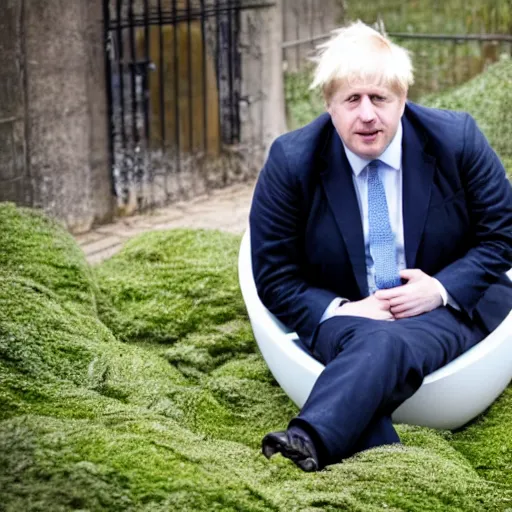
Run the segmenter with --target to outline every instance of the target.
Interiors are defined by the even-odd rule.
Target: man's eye
[[[355,96],[350,96],[348,99],[348,101],[352,103],[358,100],[358,96],[354,95]]]
[[[374,102],[381,102],[385,101],[385,98],[381,96],[373,96],[373,98],[372,98]]]

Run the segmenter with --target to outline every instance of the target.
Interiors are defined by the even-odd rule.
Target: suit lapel
[[[324,151],[325,167],[321,174],[322,183],[328,202],[345,243],[353,270],[360,292],[363,297],[368,295],[363,231],[360,212],[356,194],[354,187],[351,168],[344,151],[341,140],[334,128]]]
[[[416,258],[419,245],[424,230],[428,209],[435,166],[435,159],[424,151],[425,140],[422,140],[408,119],[403,115],[402,167],[403,171],[403,212],[404,234],[406,263],[408,268],[414,268],[416,264]]]

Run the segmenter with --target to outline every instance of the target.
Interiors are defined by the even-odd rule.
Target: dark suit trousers
[[[327,464],[336,463],[358,451],[383,444],[388,444],[400,441],[390,420],[392,412],[421,386],[424,377],[454,359],[484,338],[488,333],[473,324],[462,314],[450,308],[443,307],[419,316],[390,322],[350,316],[336,316],[320,324],[312,353],[325,367],[300,413],[291,423],[315,434],[323,445],[320,449]]]

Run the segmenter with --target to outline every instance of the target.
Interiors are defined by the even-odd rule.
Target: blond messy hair
[[[383,35],[360,21],[334,31],[330,40],[323,44],[318,46],[317,65],[311,88],[321,87],[325,101],[329,103],[337,89],[341,86],[359,83],[390,87],[395,93],[406,95],[410,85],[414,83],[412,62],[408,51],[392,42]]]

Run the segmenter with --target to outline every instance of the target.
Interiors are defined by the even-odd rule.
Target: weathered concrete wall
[[[277,0],[274,7],[262,10],[244,11],[242,18],[241,45],[243,54],[242,67],[242,96],[245,100],[241,104],[242,141],[252,141],[251,146],[256,153],[248,155],[248,163],[253,167],[261,167],[266,152],[273,139],[286,131],[285,106],[283,76],[283,62],[281,48],[283,40],[283,0]]]
[[[89,166],[91,178],[91,204],[94,215],[94,223],[101,223],[111,220],[114,213],[115,203],[112,191],[112,185],[110,173],[110,159],[108,143],[109,133],[109,124],[106,94],[106,87],[103,24],[103,17],[102,0],[83,0],[86,7],[84,33],[86,46],[87,80],[87,93],[89,117]]]
[[[11,127],[2,134],[0,142],[2,192],[0,198],[39,207],[63,221],[72,231],[87,231],[94,222],[108,219],[112,214],[108,161],[105,87],[103,73],[101,0],[4,0],[0,7],[0,19],[8,26],[1,31],[0,38],[10,51],[0,51],[0,66],[4,88],[0,97],[1,118],[17,120],[3,124]]]
[[[283,37],[285,42],[301,40],[328,33],[340,26],[344,16],[344,3],[340,0],[322,0],[321,4],[316,0],[283,0]],[[289,71],[295,71],[302,68],[307,62],[315,48],[317,43],[310,43],[296,46],[283,50],[285,69]]]

